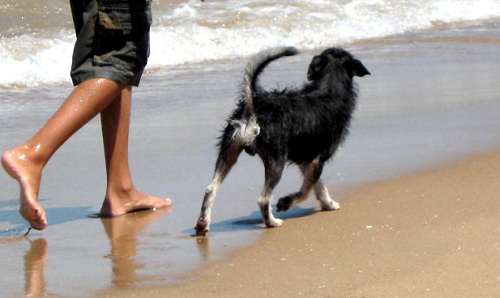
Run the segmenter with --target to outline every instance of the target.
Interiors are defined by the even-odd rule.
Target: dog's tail
[[[245,102],[245,108],[243,118],[232,121],[232,126],[236,128],[232,137],[237,138],[244,144],[248,153],[252,154],[252,143],[260,132],[260,127],[257,122],[254,112],[254,92],[257,87],[257,79],[259,75],[270,62],[285,56],[290,56],[298,54],[299,52],[295,47],[283,47],[281,48],[276,48],[263,51],[253,58],[248,64],[245,71],[244,81],[241,91],[241,95]]]
[[[298,49],[294,47],[282,47],[278,48],[274,48],[263,51],[256,55],[247,65],[245,72],[244,80],[242,88],[242,95],[246,102],[245,117],[248,120],[253,113],[254,104],[253,103],[254,96],[254,92],[257,86],[257,78],[262,72],[268,64],[275,60],[285,56],[291,56],[295,55],[299,53]]]

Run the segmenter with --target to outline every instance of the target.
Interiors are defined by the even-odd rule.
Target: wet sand
[[[341,211],[320,212],[310,216],[289,219],[283,227],[266,231],[256,246],[242,250],[225,261],[210,265],[202,270],[184,276],[185,282],[171,287],[135,292],[114,292],[112,296],[121,297],[139,293],[148,297],[235,297],[469,297],[496,297],[500,291],[500,190],[500,151],[470,157],[462,161],[421,173],[402,177],[396,180],[378,183],[348,193]]]
[[[487,295],[499,290],[498,258],[500,254],[498,240],[499,154],[495,153],[479,154],[500,149],[500,84],[500,37],[497,22],[442,30],[346,45],[372,71],[372,76],[358,79],[360,96],[350,136],[342,149],[325,170],[323,177],[332,193],[341,204],[341,210],[334,212],[317,212],[317,203],[312,199],[280,216],[286,219],[282,228],[269,230],[263,228],[256,202],[262,183],[262,166],[257,159],[243,156],[219,191],[214,208],[212,230],[206,239],[191,237],[204,190],[212,175],[216,138],[226,116],[232,108],[246,60],[230,61],[167,70],[151,70],[134,94],[130,147],[131,170],[138,188],[154,195],[172,197],[174,204],[171,209],[133,214],[110,220],[87,217],[99,210],[105,186],[104,166],[99,124],[96,119],[79,132],[58,151],[45,170],[39,200],[47,211],[49,226],[43,232],[34,231],[27,237],[0,237],[0,264],[6,274],[0,280],[0,296],[16,297],[31,293],[68,297],[175,295],[179,297],[242,295],[290,296],[391,297],[469,297],[478,293]],[[50,115],[70,90],[69,86],[1,91],[0,148],[2,152],[30,136]],[[304,82],[308,63],[315,52],[307,52],[271,65],[262,80],[266,87]],[[2,172],[0,176],[0,229],[23,229],[24,223],[17,213],[17,184]],[[275,193],[276,198],[295,190],[300,182],[297,168],[289,167]]]

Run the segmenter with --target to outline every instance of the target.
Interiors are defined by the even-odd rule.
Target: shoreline
[[[172,211],[136,213],[111,220],[92,219],[87,216],[99,210],[106,184],[98,119],[94,120],[61,148],[46,168],[39,198],[49,217],[49,226],[43,232],[32,231],[29,237],[15,240],[1,239],[0,256],[5,272],[2,294],[8,297],[22,297],[34,286],[47,296],[71,297],[120,296],[207,296],[262,295],[267,296],[384,297],[388,296],[447,297],[446,291],[459,289],[473,297],[474,291],[496,290],[498,273],[487,264],[496,264],[498,252],[496,223],[500,209],[486,201],[493,195],[489,184],[483,187],[481,183],[498,181],[495,175],[474,167],[474,160],[498,166],[498,152],[480,154],[499,148],[500,104],[498,45],[492,42],[471,43],[466,40],[471,36],[500,40],[498,24],[487,24],[479,27],[454,28],[387,38],[396,41],[350,44],[348,48],[374,75],[357,80],[360,94],[350,135],[322,176],[342,209],[332,212],[317,212],[317,202],[312,198],[280,216],[285,218],[284,227],[271,230],[264,229],[255,201],[262,186],[262,167],[258,159],[242,155],[218,194],[211,231],[204,241],[191,237],[204,190],[212,175],[218,130],[234,105],[234,100],[246,60],[216,63],[145,76],[140,88],[135,89],[130,141],[131,170],[138,188],[153,195],[173,197]],[[60,88],[35,88],[31,90],[2,92],[3,112],[0,148],[12,148],[12,141],[30,136],[52,113],[70,89],[67,85]],[[302,84],[313,52],[306,51],[301,55],[284,59],[270,66],[262,78],[265,87]],[[6,174],[0,174],[2,189],[0,216],[2,228],[24,224],[17,211],[18,187]],[[275,199],[294,190],[301,181],[299,171],[289,166],[275,192]],[[448,196],[461,190],[471,195],[469,185],[480,191],[477,205],[466,205],[477,201],[465,198],[459,202]],[[446,42],[446,38],[464,37],[466,42]],[[470,270],[470,274],[455,266],[454,262]],[[435,197],[441,187],[443,199]]]
[[[124,297],[135,296],[162,297],[167,294],[177,297],[234,297],[236,292],[241,297],[255,297],[259,295],[270,297],[470,297],[478,296],[493,297],[500,292],[500,270],[497,265],[500,261],[500,227],[500,179],[500,149],[468,156],[459,160],[416,173],[407,174],[400,178],[367,185],[348,191],[340,211],[318,212],[308,216],[288,219],[283,227],[266,230],[256,245],[241,249],[225,260],[207,264],[200,269],[181,276],[177,284],[152,289],[114,290],[103,295],[107,297]]]

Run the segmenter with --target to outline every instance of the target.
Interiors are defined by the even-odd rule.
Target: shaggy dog
[[[265,183],[258,202],[266,227],[280,227],[283,221],[273,216],[271,204],[273,190],[280,180],[285,166],[287,162],[297,164],[303,175],[303,183],[299,191],[279,199],[277,206],[277,211],[286,211],[296,204],[306,199],[313,188],[322,210],[332,210],[339,209],[339,204],[332,200],[325,185],[320,178],[324,165],[333,155],[348,133],[349,122],[356,103],[356,89],[353,83],[353,76],[363,77],[370,74],[362,63],[345,50],[337,48],[329,48],[313,58],[308,68],[307,77],[310,82],[305,84],[302,89],[290,89],[266,91],[258,83],[258,77],[269,63],[282,57],[296,55],[299,51],[291,46],[261,52],[247,65],[240,99],[235,109],[228,119],[218,144],[219,152],[212,182],[206,189],[200,215],[195,228],[197,236],[205,236],[209,229],[212,206],[217,190],[237,160],[240,153],[244,150],[251,155],[257,154],[262,160],[265,168]]]

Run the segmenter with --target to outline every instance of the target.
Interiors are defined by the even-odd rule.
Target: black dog
[[[240,153],[244,150],[251,155],[259,155],[265,167],[265,183],[258,202],[266,227],[280,227],[283,221],[273,216],[271,207],[272,191],[280,180],[286,162],[292,162],[298,165],[304,176],[303,184],[299,191],[280,199],[277,204],[278,211],[286,211],[296,204],[306,199],[313,188],[322,210],[334,210],[339,208],[339,204],[331,199],[327,189],[320,178],[324,164],[331,158],[348,133],[349,122],[356,103],[356,89],[353,85],[353,76],[362,77],[370,73],[359,60],[354,59],[350,52],[337,48],[331,48],[314,57],[310,63],[307,75],[309,82],[300,90],[294,89],[276,90],[269,92],[262,89],[257,82],[258,76],[270,62],[284,56],[290,56],[299,53],[295,48],[288,47],[264,51],[256,56],[247,66],[239,104],[228,119],[219,142],[219,153],[212,183],[206,189],[200,216],[195,229],[198,236],[205,235],[209,229],[212,205],[218,188],[237,160]]]

